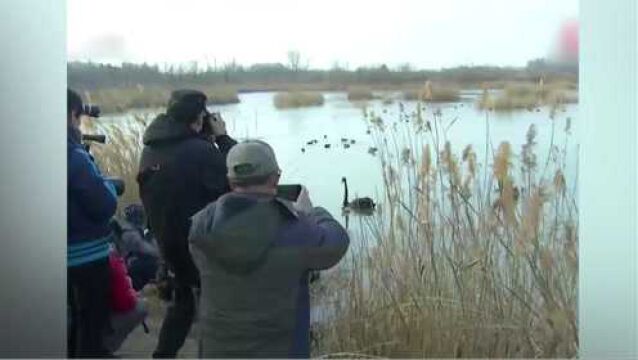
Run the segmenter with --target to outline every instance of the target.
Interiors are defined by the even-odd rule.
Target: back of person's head
[[[184,89],[173,91],[171,94],[167,109],[167,114],[177,121],[189,124],[195,122],[202,111],[206,110],[207,96],[202,92],[197,90]]]
[[[78,117],[81,112],[83,106],[83,102],[79,94],[73,90],[68,88],[67,91],[67,119],[70,119],[73,111]]]
[[[264,141],[263,140],[246,140],[232,147],[227,156],[228,179],[232,186],[241,187],[267,185],[272,177],[278,175],[280,171],[274,152],[271,146]]]

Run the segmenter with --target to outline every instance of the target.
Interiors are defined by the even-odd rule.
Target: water
[[[362,103],[351,103],[344,92],[324,92],[325,102],[323,106],[281,110],[276,109],[273,104],[273,92],[240,94],[240,103],[228,105],[210,107],[210,111],[219,111],[226,122],[228,133],[236,139],[257,138],[267,141],[275,150],[282,173],[281,183],[301,183],[308,187],[314,206],[323,206],[343,223],[345,219],[340,215],[343,198],[342,176],[348,179],[350,199],[357,196],[369,196],[378,201],[383,199],[381,164],[379,158],[368,153],[368,148],[375,145],[371,135],[365,134],[368,127],[364,120]],[[507,113],[490,113],[488,121],[485,112],[477,110],[474,104],[481,91],[462,91],[461,102],[432,105],[425,110],[430,119],[433,110],[440,109],[444,127],[454,122],[445,133],[458,157],[465,145],[472,144],[477,152],[479,162],[483,162],[486,142],[486,120],[489,124],[490,147],[495,150],[501,141],[509,141],[515,154],[519,153],[522,145],[526,142],[526,132],[533,123],[537,129],[537,151],[539,167],[543,168],[551,139],[552,127],[548,108],[541,108],[540,112],[526,110]],[[568,143],[567,172],[568,185],[575,184],[578,151],[577,118],[578,104],[568,105],[555,115],[555,143],[561,146],[566,143],[564,129],[568,118],[571,118],[571,136]],[[406,115],[414,112],[418,103],[414,101],[395,101],[391,104],[384,104],[379,100],[365,102],[367,109],[381,115],[389,129],[399,118],[401,105]],[[341,145],[341,138],[355,139],[356,143],[346,150]],[[407,124],[397,124],[398,133],[405,132],[411,127]],[[315,145],[306,145],[312,138],[320,141]],[[350,225],[356,228],[359,221],[351,219]],[[119,116],[111,120],[123,120],[127,117]],[[323,144],[332,144],[328,150],[324,148]],[[399,96],[395,92],[384,96]],[[399,150],[405,145],[399,143]]]

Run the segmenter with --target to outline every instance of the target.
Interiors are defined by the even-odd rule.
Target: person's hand
[[[293,202],[293,207],[298,211],[304,213],[308,213],[312,210],[313,206],[309,196],[309,193],[306,187],[302,185],[300,193],[295,202]]]
[[[226,124],[219,113],[214,113],[210,115],[212,116],[210,123],[212,130],[213,135],[218,136],[223,135],[227,135],[226,126]]]

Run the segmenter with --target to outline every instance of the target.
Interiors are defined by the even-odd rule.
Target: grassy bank
[[[278,93],[274,96],[273,101],[276,108],[280,109],[295,108],[304,107],[319,106],[323,105],[324,101],[324,97],[321,93],[311,92],[285,92],[281,93]]]

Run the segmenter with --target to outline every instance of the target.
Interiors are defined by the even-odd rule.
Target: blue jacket
[[[81,265],[107,257],[109,252],[112,233],[109,223],[116,210],[117,199],[114,187],[104,179],[89,153],[84,148],[80,142],[80,134],[77,129],[68,128],[67,151],[68,182],[67,197],[67,266],[72,267]]]
[[[203,358],[255,357],[273,358],[309,357],[309,329],[310,321],[308,278],[309,271],[331,268],[344,256],[349,244],[348,232],[323,208],[316,208],[308,215],[296,212],[289,202],[266,195],[228,193],[193,216],[189,239],[193,259],[201,274],[200,323]]]

